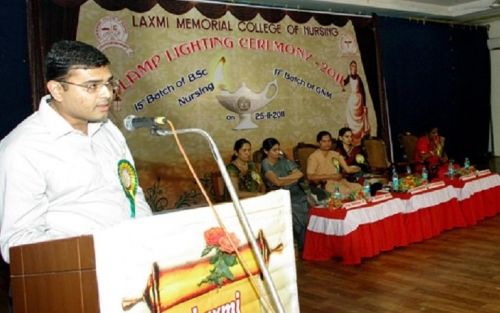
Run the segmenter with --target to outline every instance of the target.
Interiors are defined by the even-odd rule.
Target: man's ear
[[[47,82],[47,88],[53,99],[59,102],[61,102],[63,97],[62,94],[64,91],[64,89],[60,82],[58,82],[54,80],[51,80]]]

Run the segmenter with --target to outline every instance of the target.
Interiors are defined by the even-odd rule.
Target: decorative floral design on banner
[[[215,249],[215,254],[210,259],[210,263],[214,267],[210,270],[210,274],[201,281],[198,285],[201,285],[205,283],[210,284],[214,284],[220,287],[228,280],[234,280],[234,276],[230,268],[238,263],[236,256],[234,247],[238,246],[240,242],[234,233],[226,233],[222,227],[214,227],[204,231],[204,237],[207,245],[201,255],[203,257],[207,255]]]
[[[126,196],[129,200],[130,204],[131,216],[133,219],[135,216],[135,197],[137,192],[138,184],[138,176],[136,171],[134,167],[128,160],[123,159],[118,162],[118,174],[121,184]]]

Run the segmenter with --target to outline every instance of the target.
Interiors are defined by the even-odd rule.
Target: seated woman
[[[317,140],[319,148],[309,156],[307,164],[307,179],[313,182],[318,182],[326,180],[325,190],[332,193],[338,188],[341,193],[345,195],[353,192],[357,192],[361,190],[362,186],[356,183],[352,183],[343,178],[342,174],[340,173],[341,169],[346,173],[351,174],[359,172],[360,168],[354,165],[347,165],[343,157],[337,152],[330,150],[332,143],[332,137],[330,133],[326,131],[320,131],[317,135]]]
[[[420,173],[425,165],[428,170],[431,177],[435,177],[440,166],[447,162],[447,157],[444,151],[444,137],[441,137],[439,134],[438,128],[433,126],[427,128],[424,135],[418,138],[415,149],[415,153],[414,158],[416,164],[415,167],[415,171]]]
[[[270,190],[282,188],[290,191],[292,211],[292,218],[294,238],[297,243],[299,250],[302,250],[304,242],[308,218],[308,212],[309,208],[305,191],[299,185],[299,180],[304,176],[295,163],[283,157],[280,148],[280,144],[278,140],[274,138],[268,138],[263,141],[262,147],[265,157],[261,164],[262,172],[266,185]]]
[[[348,127],[344,127],[339,130],[338,135],[338,142],[335,150],[344,157],[345,162],[350,166],[352,165],[356,165],[360,167],[362,172],[368,172],[368,167],[366,162],[366,158],[363,151],[361,145],[353,146],[352,141],[352,130]],[[350,181],[356,180],[356,175],[349,174],[345,173],[345,177]]]
[[[255,164],[251,160],[251,144],[248,140],[241,138],[234,143],[233,154],[231,158],[231,162],[226,166],[229,175],[239,197],[241,198],[245,198],[259,195],[265,192],[265,186],[257,169]]]

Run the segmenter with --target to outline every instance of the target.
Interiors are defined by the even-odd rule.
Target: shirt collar
[[[67,135],[73,132],[82,134],[81,132],[75,129],[56,111],[50,106],[49,102],[51,97],[50,95],[45,95],[41,100],[39,106],[39,113],[42,119],[49,130],[54,137],[57,138]],[[105,123],[103,122],[88,122],[88,134],[91,138]]]

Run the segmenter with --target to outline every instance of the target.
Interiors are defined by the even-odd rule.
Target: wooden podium
[[[222,229],[214,217],[212,209],[208,207],[176,211],[143,218],[131,219],[96,232],[92,235],[68,238],[19,246],[10,249],[10,270],[14,313],[63,313],[170,312],[266,312],[274,304],[264,303],[269,296],[255,259],[233,207],[233,203],[225,202],[214,207],[224,219],[227,230]],[[286,299],[284,312],[293,313],[299,312],[290,200],[289,191],[279,190],[257,197],[245,199],[242,204],[256,234],[261,252],[265,257],[266,266],[276,284],[279,297]],[[240,257],[237,262],[234,254],[223,249],[225,232],[237,240]],[[241,264],[245,265],[254,278],[252,284]],[[209,275],[222,268],[226,273],[217,276]],[[225,257],[224,266],[210,263],[213,259],[219,262]],[[206,233],[212,234],[210,240],[206,238]],[[229,273],[233,279],[228,278]]]
[[[85,313],[95,313],[100,311],[99,306],[93,237],[89,235],[14,247],[10,249],[10,268],[14,313],[56,313],[60,312]]]

